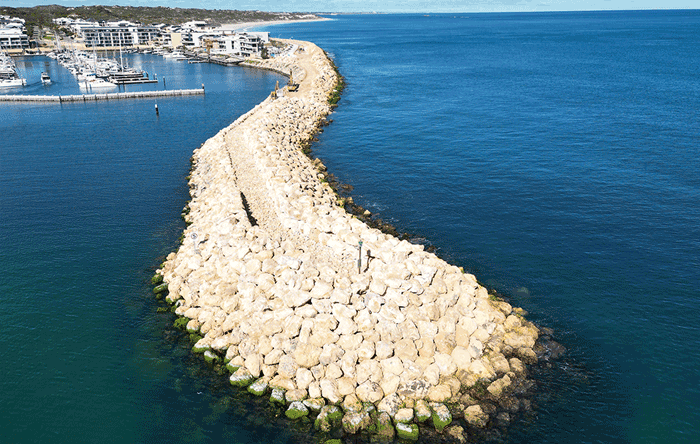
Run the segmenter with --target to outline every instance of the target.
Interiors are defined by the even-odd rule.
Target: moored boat
[[[26,85],[26,79],[22,78],[18,75],[15,63],[5,52],[0,52],[0,88],[11,87],[18,87]]]
[[[84,75],[83,80],[79,82],[79,86],[81,90],[107,89],[116,88],[117,85],[96,76],[95,73],[89,73]]]

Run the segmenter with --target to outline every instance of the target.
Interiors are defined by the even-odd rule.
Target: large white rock
[[[367,402],[376,403],[380,401],[384,395],[380,385],[374,382],[370,381],[366,381],[358,386],[356,390],[357,397],[363,402]]]
[[[296,374],[296,384],[299,389],[306,390],[309,386],[314,380],[314,377],[310,370],[306,368],[298,368]]]
[[[400,376],[403,372],[403,363],[400,358],[395,356],[395,357],[390,358],[380,361],[384,375],[393,375]]]
[[[455,361],[451,355],[440,353],[434,354],[435,363],[439,369],[441,377],[448,377],[453,375],[457,370],[457,365]]]
[[[299,343],[296,348],[293,355],[295,361],[297,365],[301,367],[310,368],[320,363],[319,359],[322,351],[320,347],[308,344]]]
[[[296,372],[299,367],[295,360],[292,356],[285,354],[280,358],[278,368],[278,372],[280,376],[290,379],[296,377]]]
[[[332,380],[324,379],[320,381],[321,393],[323,397],[328,400],[332,404],[338,404],[342,399],[337,386],[336,381]]]

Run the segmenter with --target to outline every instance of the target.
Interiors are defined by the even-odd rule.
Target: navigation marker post
[[[361,273],[361,264],[362,248],[363,242],[360,240],[358,244],[358,258],[357,263],[358,269],[358,273]]]
[[[197,247],[198,244],[197,239],[197,233],[192,233],[191,236],[192,240],[193,238],[193,243],[194,253],[196,254],[200,254],[200,253]]]

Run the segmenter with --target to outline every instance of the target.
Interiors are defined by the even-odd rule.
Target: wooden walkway
[[[96,94],[62,95],[55,96],[41,95],[0,95],[0,102],[56,102],[60,103],[67,102],[81,102],[107,100],[116,100],[146,98],[168,97],[202,95],[206,94],[204,88],[199,89],[173,90],[129,92]]]

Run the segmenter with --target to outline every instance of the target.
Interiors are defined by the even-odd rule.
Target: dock
[[[213,57],[210,55],[205,56],[194,53],[189,52],[185,52],[185,56],[189,57],[188,63],[211,63],[220,65],[225,66],[235,66],[244,61],[245,59],[235,56],[230,55],[224,58],[217,57]]]
[[[81,102],[106,100],[117,100],[147,98],[168,97],[205,95],[205,88],[199,89],[170,90],[110,93],[104,93],[69,95],[0,95],[0,102],[56,102],[60,103],[67,102]]]

